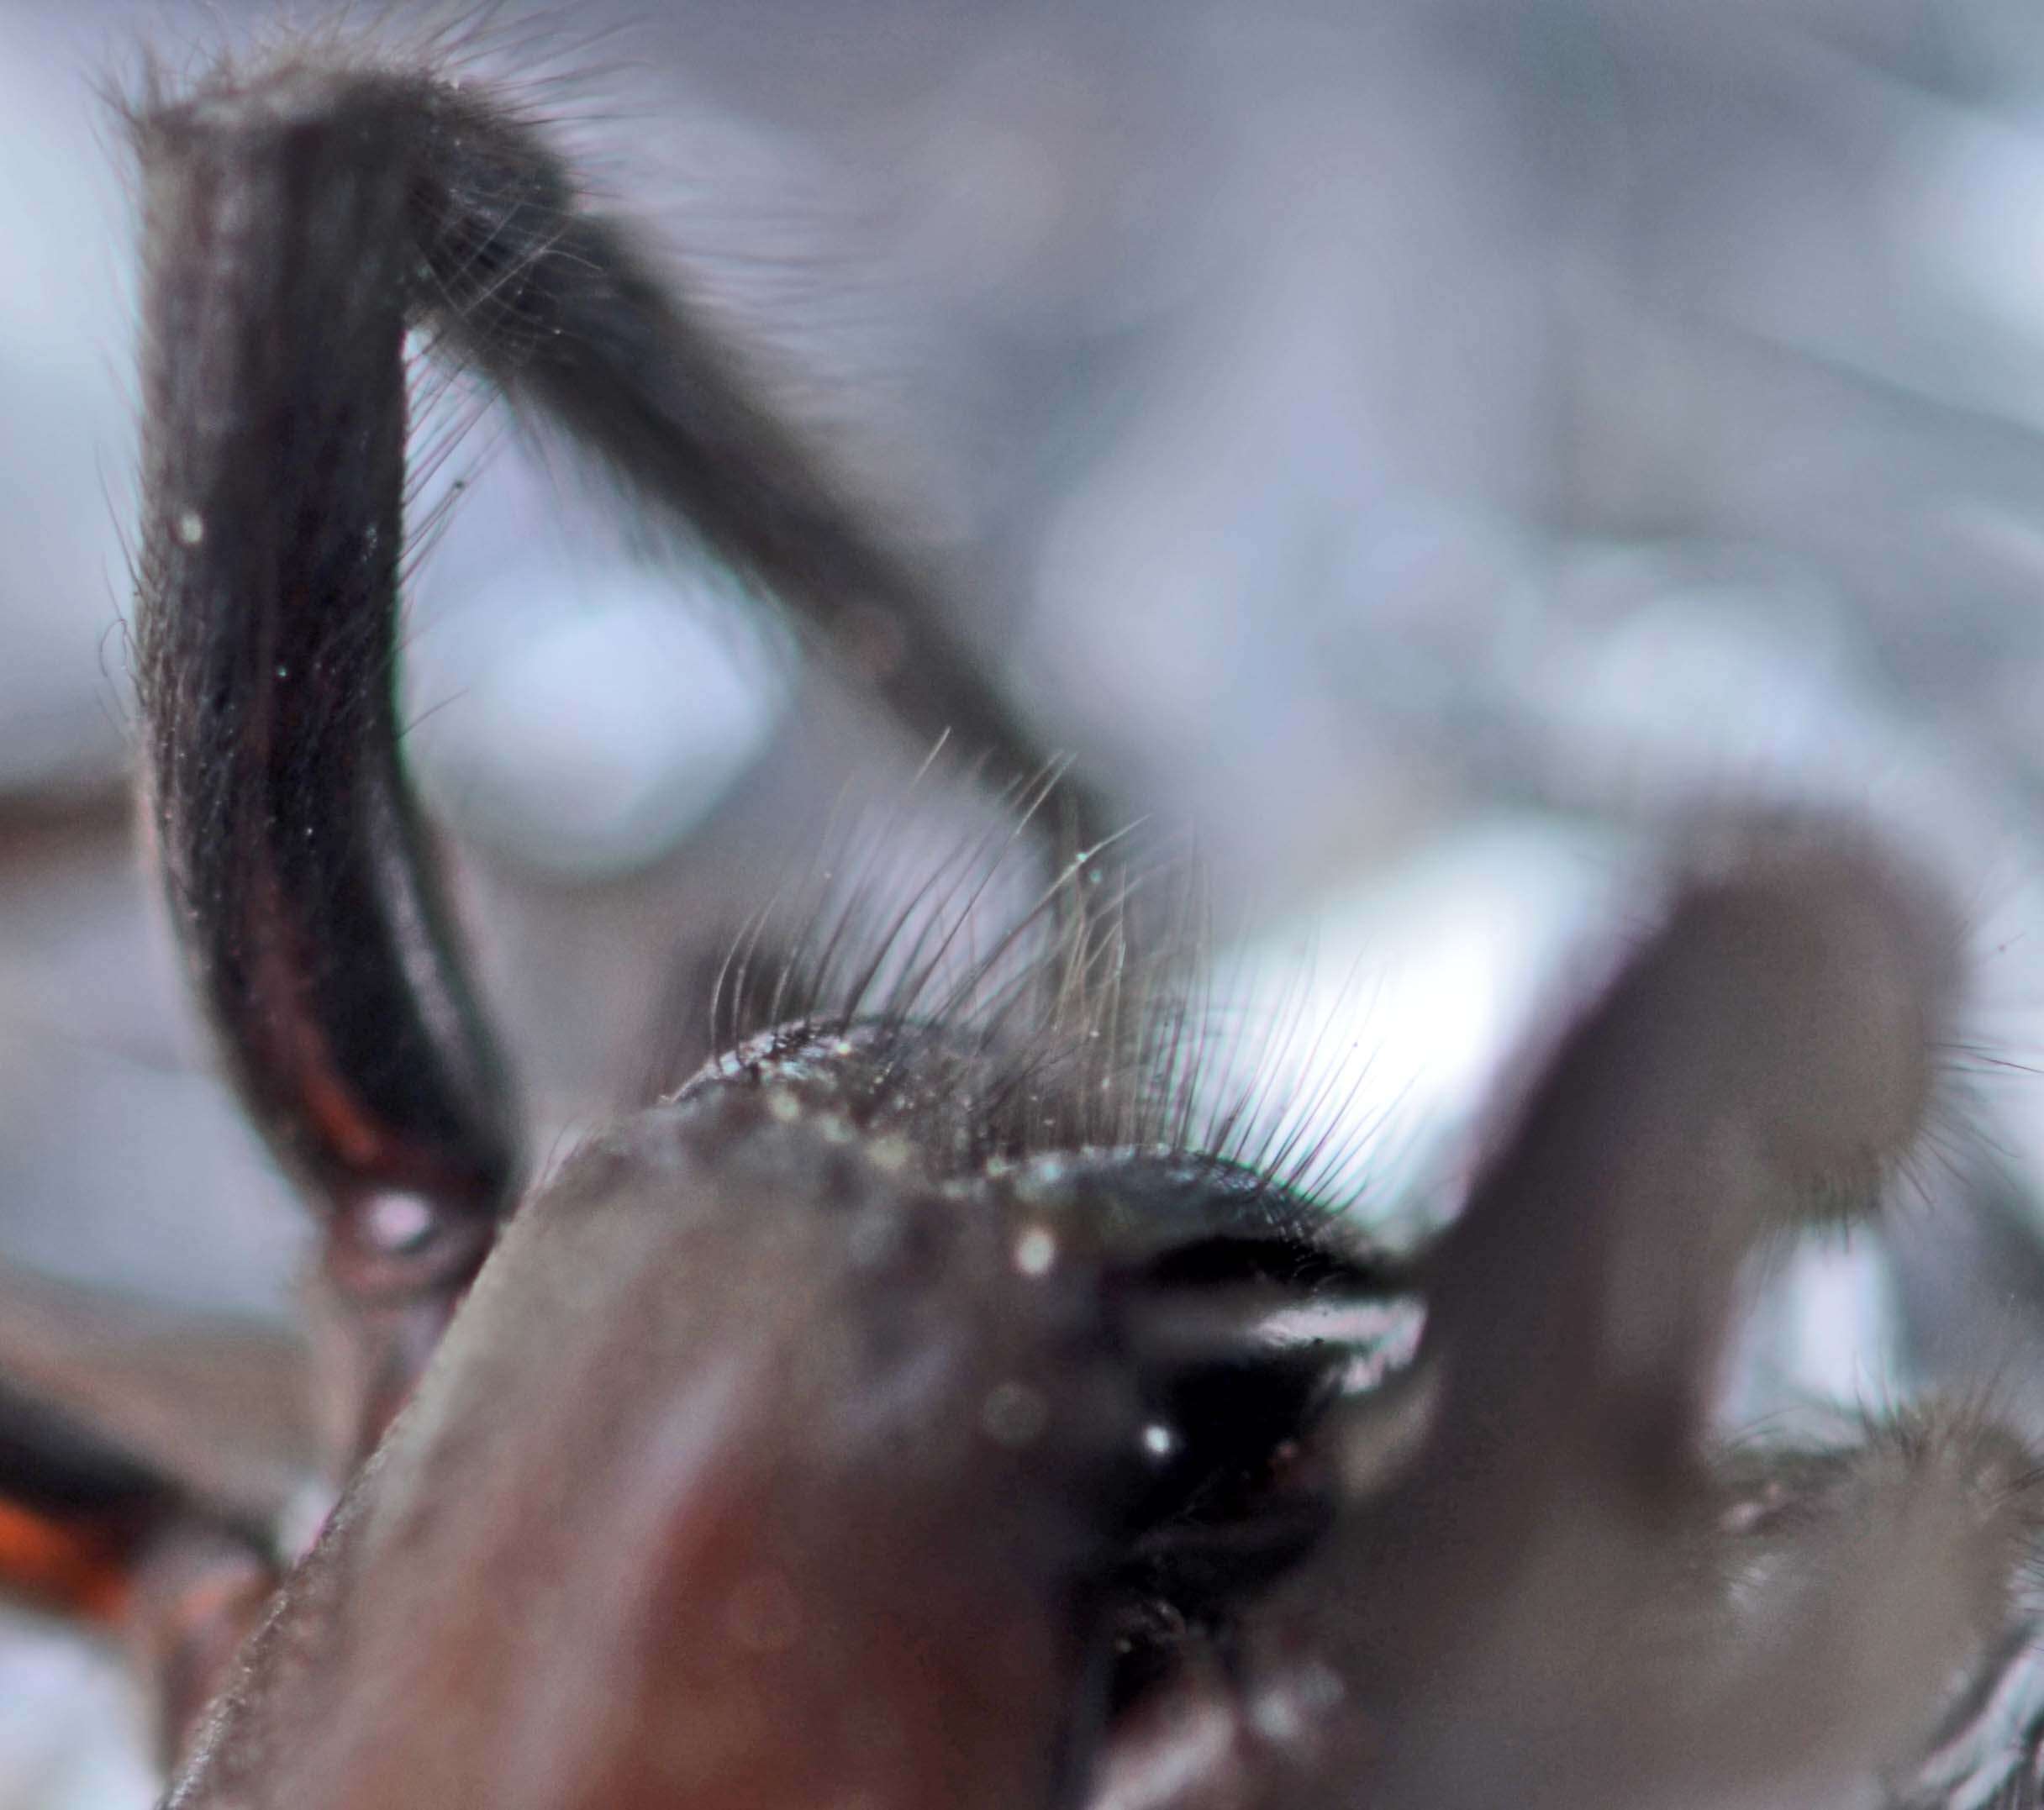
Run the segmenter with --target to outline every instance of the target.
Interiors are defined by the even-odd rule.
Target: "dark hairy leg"
[[[918,738],[945,734],[1012,775],[1040,767],[1043,756],[953,636],[919,579],[867,534],[793,435],[755,401],[739,360],[697,320],[622,224],[583,206],[561,162],[512,106],[450,81],[305,61],[217,78],[188,101],[145,109],[135,120],[145,180],[145,494],[137,625],[155,822],[176,920],[241,1092],[272,1145],[328,1218],[328,1272],[362,1337],[350,1457],[366,1452],[422,1362],[516,1188],[520,1160],[508,1082],[467,981],[443,887],[402,775],[393,694],[405,497],[405,332],[420,323],[436,345],[569,430],[636,492],[830,637],[849,611],[887,613],[904,656],[877,681],[882,697]]]

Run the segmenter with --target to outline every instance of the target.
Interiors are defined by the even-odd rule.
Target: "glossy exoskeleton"
[[[903,657],[871,680],[913,736],[950,734],[1034,806],[1046,759],[915,568],[877,540],[629,227],[593,206],[516,99],[448,75],[327,47],[224,71],[134,111],[145,200],[145,493],[135,622],[155,856],[188,966],[245,1108],[319,1220],[325,1339],[317,1349],[337,1506],[300,1559],[281,1504],[232,1467],[178,1462],[73,1400],[22,1406],[0,1462],[22,1591],[135,1628],[159,1692],[175,1806],[890,1810],[1786,1804],[2032,1805],[2039,1707],[2028,1657],[2042,1484],[2035,1458],[1977,1403],[1915,1403],[1833,1450],[1722,1446],[1714,1421],[1720,1367],[1752,1257],[1797,1234],[1866,1220],[1923,1127],[1960,984],[1957,930],[1933,888],[1852,827],[1822,818],[1734,818],[1677,850],[1657,920],[1501,1102],[1459,1215],[1429,1250],[1396,1262],[1195,1111],[1183,1057],[1198,997],[1081,782],[1061,848],[1027,812],[998,859],[1041,880],[1037,897],[957,951],[973,887],[860,943],[831,918],[736,965],[714,1061],[525,1187],[529,1151],[401,757],[394,687],[406,483],[408,334],[574,435],[641,508],[673,518],[827,642],[850,611],[887,621]]]

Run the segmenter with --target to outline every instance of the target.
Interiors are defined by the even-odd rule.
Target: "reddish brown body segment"
[[[346,1810],[391,1803],[487,1802],[501,1810],[861,1807],[870,1810],[1034,1809],[1057,1800],[1079,1677],[1096,1662],[1095,1582],[1112,1462],[1133,1450],[1138,1408],[1084,1261],[1029,1277],[1013,1265],[1014,1215],[990,1190],[951,1198],[872,1161],[867,1148],[772,1116],[746,1083],[727,1082],[633,1123],[579,1158],[522,1213],[486,1269],[421,1391],[265,1631],[173,1803]],[[988,1402],[1041,1404],[1040,1424],[989,1428]]]

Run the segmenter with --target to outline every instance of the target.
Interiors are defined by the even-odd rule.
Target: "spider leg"
[[[338,108],[329,82],[281,77],[251,92],[217,92],[138,123],[145,180],[145,497],[136,630],[155,827],[175,923],[245,1104],[327,1222],[325,1271],[350,1314],[356,1374],[344,1381],[342,1457],[350,1464],[374,1442],[487,1249],[518,1169],[509,1089],[459,955],[446,899],[400,769],[392,688],[405,464],[404,304],[414,259],[404,218],[411,185],[403,108],[370,97]]]
[[[128,1297],[103,1294],[0,1266],[0,1388],[82,1429],[152,1476],[172,1481],[182,1497],[250,1525],[272,1525],[288,1513],[318,1474],[319,1455],[311,1422],[307,1352],[301,1339],[263,1323],[206,1318],[149,1307]]]
[[[151,104],[134,122],[145,191],[145,492],[136,631],[156,831],[178,929],[253,1118],[328,1219],[327,1271],[345,1307],[342,1452],[350,1462],[370,1447],[415,1376],[515,1192],[519,1157],[511,1091],[465,968],[446,895],[402,771],[393,692],[405,478],[405,334],[412,325],[581,439],[635,492],[829,635],[885,616],[902,656],[875,681],[905,725],[926,741],[950,730],[1012,773],[1040,770],[1043,755],[951,633],[921,578],[872,539],[794,437],[756,401],[740,361],[661,278],[625,227],[583,203],[565,166],[513,106],[454,82],[305,56],[219,76],[181,104]]]
[[[1980,1801],[1957,1788],[1923,1797],[1906,1787],[1936,1749],[1972,1748],[1976,1764],[2004,1774],[2019,1757],[1994,1728],[1990,1699],[2036,1634],[2036,1603],[2031,1581],[2044,1526],[2044,1478],[2024,1443],[1969,1403],[1921,1404],[1870,1427],[1857,1448],[1778,1455],[1725,1467],[1716,1539],[1706,1550],[1704,1573],[1720,1618],[1695,1655],[1688,1676],[1709,1712],[1666,1736],[1683,1776],[1749,1788],[1783,1779],[1846,1780],[1878,1772],[1907,1802],[1944,1809]]]
[[[13,1600],[119,1634],[140,1651],[155,1691],[157,1749],[166,1765],[183,1751],[197,1713],[215,1692],[229,1659],[268,1600],[287,1555],[280,1549],[317,1476],[300,1346],[265,1329],[194,1322],[0,1269],[0,1592]]]
[[[563,160],[508,100],[467,86],[419,79],[380,85],[398,96],[414,162],[409,229],[423,266],[419,304],[450,351],[482,370],[512,398],[531,402],[599,457],[629,490],[675,526],[705,541],[867,679],[921,750],[949,736],[998,781],[1019,781],[1044,769],[1047,750],[988,681],[983,663],[958,639],[943,590],[906,555],[881,543],[800,438],[762,403],[743,355],[719,335],[625,224],[584,203]],[[1101,803],[1077,780],[1067,783],[1083,841],[1099,840],[1113,825]]]
[[[9,1386],[0,1390],[0,1592],[11,1602],[119,1636],[140,1653],[151,1683],[157,1755],[166,1767],[183,1754],[196,1715],[217,1692],[228,1662],[272,1593],[281,1572],[264,1529],[224,1518],[191,1497],[179,1480],[155,1471],[83,1423]]]
[[[1552,1806],[1741,1803],[1787,1788],[1798,1803],[1852,1802],[1936,1741],[1959,1685],[1994,1663],[2027,1615],[2020,1586],[2044,1512],[2037,1467],[2015,1437],[1972,1410],[1933,1407],[1872,1430],[1860,1450],[1726,1461],[1711,1450],[1717,1370],[1750,1256],[1783,1235],[1863,1218],[1920,1125],[1954,987],[1954,934],[1935,897],[1857,836],[1832,823],[1763,824],[1680,887],[1665,922],[1547,1055],[1455,1225],[1426,1264],[1429,1322],[1414,1370],[1381,1397],[1345,1407],[1334,1441],[1349,1495],[1335,1531],[1255,1616],[1235,1739],[1244,1803],[1397,1806],[1500,1801]]]
[[[0,1390],[0,1585],[13,1599],[90,1621],[117,1623],[127,1606],[131,1572],[139,1550],[172,1509],[172,1492],[157,1476],[70,1418],[10,1386]]]

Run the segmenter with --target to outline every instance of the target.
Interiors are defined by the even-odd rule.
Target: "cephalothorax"
[[[1044,760],[913,571],[872,540],[623,226],[593,209],[515,103],[470,84],[327,50],[227,71],[136,113],[145,200],[145,493],[136,624],[156,844],[177,929],[245,1104],[320,1218],[338,1507],[308,1556],[289,1568],[259,1488],[166,1469],[114,1429],[55,1414],[0,1465],[0,1486],[48,1535],[24,1588],[149,1631],[182,1807],[1014,1810],[2036,1803],[2031,1591],[2044,1502],[2036,1459],[1977,1407],[1920,1403],[1836,1450],[1716,1450],[1711,1396],[1746,1259],[1774,1239],[1867,1218],[1922,1127],[1958,985],[1956,931],[1933,892],[1852,828],[1823,818],[1736,819],[1688,840],[1657,923],[1547,1052],[1498,1126],[1458,1218],[1417,1260],[1394,1264],[1194,1112],[1178,1056],[1193,1007],[1155,908],[1127,911],[1100,804],[1078,786],[1064,856],[1015,837],[1042,894],[961,961],[951,931],[906,918],[870,959],[827,926],[776,961],[747,956],[710,1066],[587,1144],[523,1202],[520,1123],[405,783],[393,701],[410,332],[567,428],[635,494],[824,631],[850,608],[891,618],[903,657],[876,682],[913,734],[951,733],[1030,798]]]

